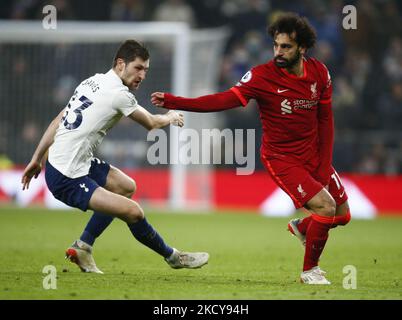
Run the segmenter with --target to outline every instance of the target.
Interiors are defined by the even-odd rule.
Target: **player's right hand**
[[[166,95],[162,92],[155,92],[151,94],[151,103],[156,106],[159,107],[164,107],[164,95]]]
[[[36,179],[41,171],[42,167],[41,163],[39,162],[31,161],[27,166],[24,171],[21,181],[22,185],[23,183],[22,190],[28,189],[29,187],[30,182],[33,176]]]

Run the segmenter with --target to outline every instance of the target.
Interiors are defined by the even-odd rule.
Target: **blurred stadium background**
[[[110,67],[115,49],[123,38],[138,38],[147,44],[151,53],[151,68],[148,77],[136,95],[140,104],[152,112],[161,112],[150,105],[149,96],[154,91],[169,91],[183,95],[196,96],[230,88],[254,65],[263,63],[272,57],[271,39],[266,35],[266,26],[280,11],[294,11],[307,16],[318,32],[318,44],[309,54],[326,63],[332,75],[334,86],[333,102],[336,128],[334,164],[344,180],[351,198],[352,214],[366,218],[385,213],[402,214],[402,69],[401,2],[393,0],[351,1],[336,0],[328,1],[306,0],[296,1],[262,0],[186,0],[119,0],[77,1],[3,0],[0,4],[0,71],[0,202],[26,206],[36,203],[46,203],[50,208],[59,206],[47,192],[43,177],[32,183],[30,191],[22,193],[19,182],[21,170],[28,162],[42,134],[51,120],[67,102],[78,82],[97,72],[106,72]],[[258,108],[251,102],[247,108],[240,108],[222,113],[187,115],[187,128],[256,129],[256,172],[249,176],[236,176],[235,164],[184,166],[152,165],[147,161],[147,151],[152,142],[146,141],[147,131],[125,119],[109,133],[96,155],[129,173],[140,186],[135,198],[144,205],[185,209],[244,209],[269,215],[291,215],[293,211],[290,200],[275,187],[259,161],[260,126]],[[41,30],[42,7],[51,3],[57,8],[58,30]],[[347,3],[357,7],[357,30],[342,29],[342,9]],[[180,22],[176,36],[160,30],[146,23],[163,21]],[[91,28],[107,34],[110,29],[125,30],[124,36],[96,38],[85,33]],[[75,36],[57,34],[75,27]],[[213,148],[225,148],[224,144],[217,143]]]

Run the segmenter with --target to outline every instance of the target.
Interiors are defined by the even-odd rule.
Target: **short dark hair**
[[[295,40],[299,46],[305,47],[307,49],[312,48],[315,44],[317,38],[316,33],[314,29],[306,18],[294,13],[283,13],[276,18],[271,24],[268,28],[268,32],[270,36],[274,39],[278,33],[285,33],[290,36],[294,31],[296,35]]]
[[[127,64],[132,61],[133,61],[138,57],[144,60],[144,61],[148,60],[150,56],[149,53],[148,49],[141,43],[135,40],[126,40],[125,42],[121,44],[114,58],[113,65],[114,68],[117,64],[117,59],[119,58],[123,59],[126,64]]]

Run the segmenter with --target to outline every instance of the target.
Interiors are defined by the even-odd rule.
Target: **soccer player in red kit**
[[[317,34],[306,19],[290,12],[276,19],[270,26],[268,30],[274,41],[274,59],[265,64],[259,65],[247,72],[235,86],[224,92],[193,98],[178,97],[168,93],[156,92],[152,94],[151,100],[154,105],[165,108],[199,112],[207,112],[220,111],[246,105],[251,98],[258,102],[263,129],[261,152],[261,160],[272,178],[292,199],[296,208],[305,208],[312,213],[303,219],[290,220],[288,230],[299,239],[305,247],[304,263],[300,281],[309,284],[331,284],[325,277],[325,272],[319,268],[318,263],[328,237],[329,230],[339,225],[346,225],[350,220],[350,211],[345,190],[337,173],[331,165],[334,133],[334,128],[331,101],[332,87],[330,75],[325,65],[316,59],[305,56],[307,50],[314,46]]]

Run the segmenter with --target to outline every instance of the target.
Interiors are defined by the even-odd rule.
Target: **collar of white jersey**
[[[112,79],[116,80],[119,84],[123,84],[122,80],[116,73],[113,69],[113,68],[109,70],[106,74],[106,75]]]

